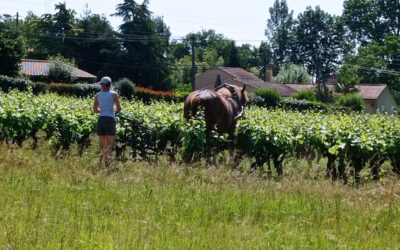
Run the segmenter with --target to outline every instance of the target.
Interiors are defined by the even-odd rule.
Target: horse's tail
[[[190,94],[186,99],[184,105],[184,118],[187,120],[196,115],[201,104],[201,100],[198,94]]]

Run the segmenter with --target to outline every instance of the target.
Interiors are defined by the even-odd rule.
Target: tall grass
[[[310,248],[314,249],[337,248],[385,249],[400,247],[400,183],[395,179],[388,177],[380,182],[372,182],[358,188],[350,187],[317,178],[310,178],[301,171],[288,173],[280,180],[268,179],[257,173],[251,174],[225,167],[183,166],[170,165],[162,160],[153,164],[141,162],[114,163],[114,172],[108,172],[97,169],[97,157],[93,147],[83,158],[72,154],[59,159],[54,158],[45,145],[36,150],[25,149],[9,149],[4,145],[0,145],[0,245],[7,249],[94,249],[243,249]]]

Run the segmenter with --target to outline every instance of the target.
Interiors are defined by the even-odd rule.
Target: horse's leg
[[[228,161],[230,165],[235,166],[237,165],[236,157],[235,153],[234,129],[232,129],[228,134],[228,149],[229,153],[228,157]]]

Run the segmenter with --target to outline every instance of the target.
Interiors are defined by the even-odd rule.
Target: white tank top
[[[111,90],[109,91],[100,91],[98,94],[98,99],[100,111],[99,116],[106,117],[111,117],[115,118],[115,114],[114,105],[115,103],[114,94],[116,94],[116,92]]]

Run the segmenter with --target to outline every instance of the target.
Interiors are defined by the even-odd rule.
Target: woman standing
[[[99,116],[97,124],[97,134],[99,137],[101,158],[100,159],[100,166],[104,161],[107,166],[111,158],[115,139],[116,129],[115,113],[121,111],[120,99],[118,93],[110,89],[112,81],[110,77],[104,76],[99,83],[101,87],[101,91],[96,94],[94,99],[93,110],[95,113],[99,113]]]

